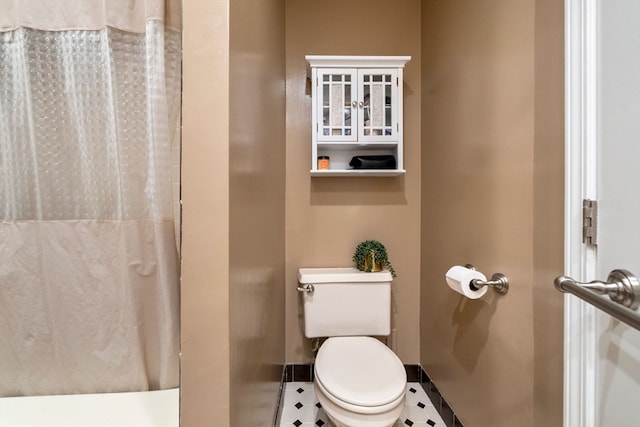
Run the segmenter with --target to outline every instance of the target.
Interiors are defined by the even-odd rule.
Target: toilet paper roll
[[[471,289],[471,280],[475,279],[479,279],[486,282],[486,276],[481,273],[481,272],[461,266],[453,266],[446,272],[446,281],[449,287],[455,291],[471,299],[477,299],[482,297],[487,291],[488,287],[484,286],[478,290]]]

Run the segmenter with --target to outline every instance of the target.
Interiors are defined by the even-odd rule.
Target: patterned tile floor
[[[279,427],[304,427],[308,426],[321,427],[335,427],[329,419],[316,398],[312,382],[289,382],[285,384],[284,395],[281,403],[282,409]],[[395,423],[393,427],[446,427],[445,423],[419,383],[409,382],[407,386],[407,393],[405,407],[399,420]]]

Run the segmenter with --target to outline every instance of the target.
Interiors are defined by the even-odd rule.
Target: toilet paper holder
[[[509,287],[509,280],[504,274],[500,273],[494,273],[491,278],[491,280],[484,281],[479,279],[475,279],[471,280],[470,287],[474,290],[478,290],[485,286],[488,286],[494,289],[498,294],[503,295],[507,294]],[[464,268],[465,267],[472,270],[478,270],[471,264],[465,264]]]

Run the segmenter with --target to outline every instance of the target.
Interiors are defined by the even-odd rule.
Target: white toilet
[[[318,350],[315,362],[315,378],[314,383],[316,396],[330,419],[339,427],[390,427],[399,418],[404,406],[406,389],[406,372],[400,359],[384,344],[372,336],[386,336],[390,335],[391,285],[392,277],[388,271],[367,273],[351,268],[301,268],[298,277],[301,286],[297,289],[303,293],[305,336],[309,338],[328,337]]]

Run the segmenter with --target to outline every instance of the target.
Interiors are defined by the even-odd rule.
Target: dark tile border
[[[447,427],[464,427],[462,423],[457,417],[451,407],[442,396],[431,379],[420,365],[414,364],[406,364],[405,367],[408,382],[419,382],[443,419]],[[313,364],[287,364],[283,370],[283,380],[280,389],[280,394],[278,398],[278,407],[274,423],[274,427],[278,427],[282,408],[281,407],[282,396],[284,392],[284,382],[314,382],[314,368]]]
[[[421,379],[423,375],[422,374],[422,368],[418,365],[406,365],[407,364],[404,365],[407,376],[407,381],[410,382],[422,382]]]
[[[420,372],[420,377],[419,381],[428,396],[429,397],[441,416],[447,427],[464,427],[461,421],[457,417],[451,406],[446,401],[439,391],[436,386],[420,365],[409,365],[412,366],[417,366]]]
[[[291,364],[285,366],[285,382],[314,382],[314,364]]]

